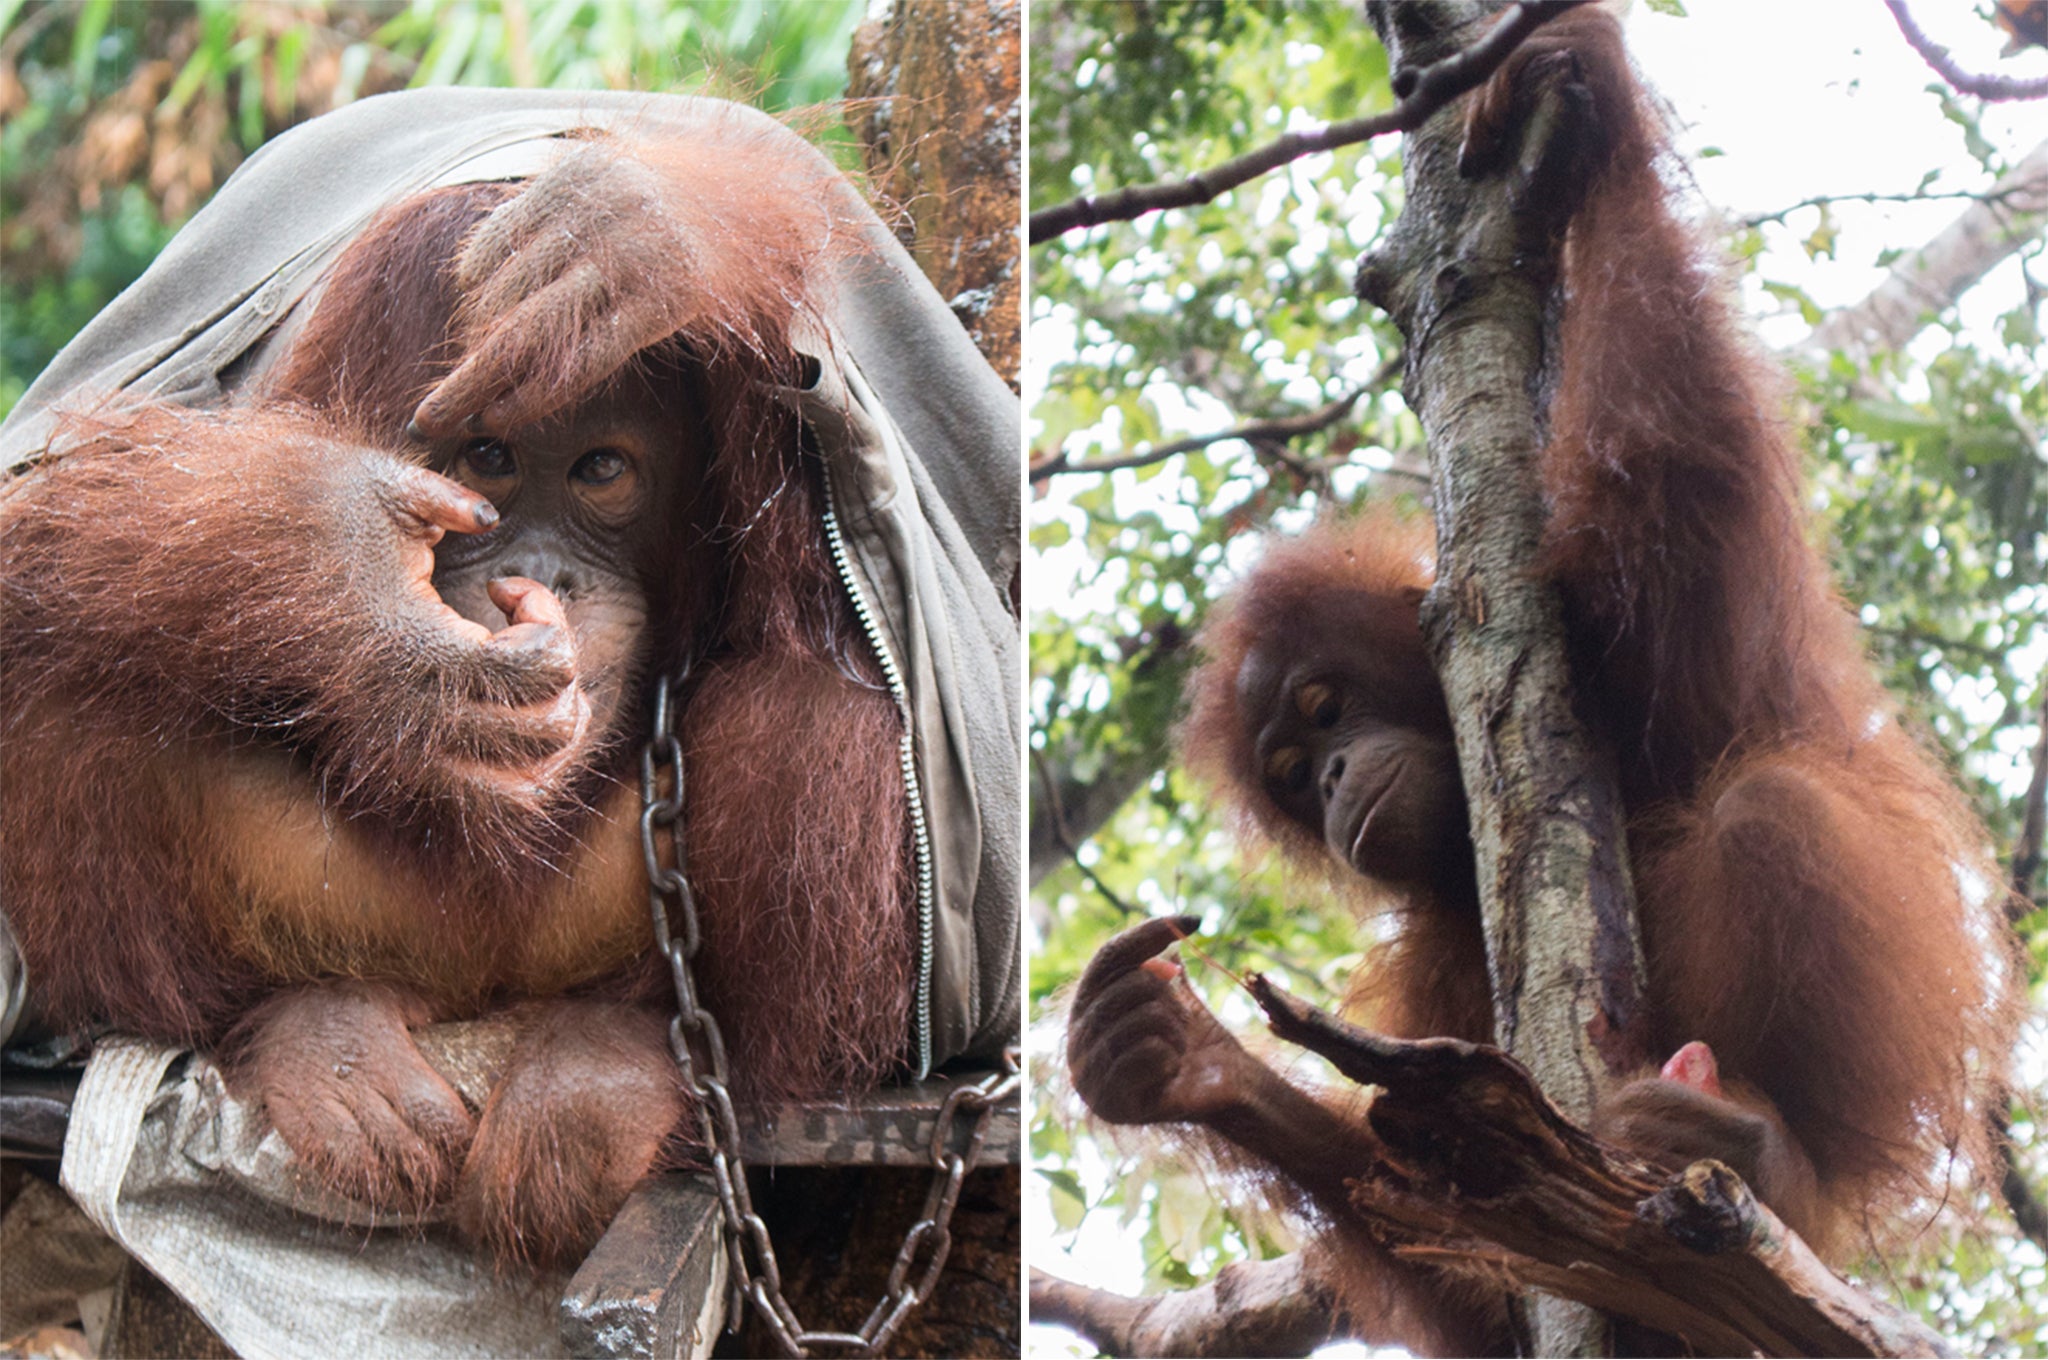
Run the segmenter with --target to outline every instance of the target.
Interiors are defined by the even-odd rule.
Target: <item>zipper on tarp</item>
[[[918,1079],[928,1076],[932,1066],[931,988],[934,956],[935,904],[931,840],[915,760],[914,728],[907,687],[892,652],[855,575],[838,518],[832,472],[827,459],[819,459],[825,476],[823,523],[832,560],[863,631],[883,671],[885,681],[898,708],[903,728],[899,746],[899,759],[912,822],[916,871],[919,943],[914,1022]]]

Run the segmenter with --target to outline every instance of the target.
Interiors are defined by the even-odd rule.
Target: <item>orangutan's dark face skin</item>
[[[1439,691],[1417,689],[1408,657],[1390,658],[1372,640],[1385,634],[1354,615],[1375,607],[1363,597],[1351,602],[1339,598],[1288,630],[1287,639],[1249,652],[1237,676],[1238,711],[1252,740],[1258,786],[1286,816],[1319,835],[1333,856],[1352,871],[1387,883],[1414,883],[1470,861],[1467,817],[1452,736]]]
[[[661,591],[674,588],[676,572],[665,571],[685,538],[687,505],[709,459],[701,421],[676,382],[653,382],[635,368],[602,392],[555,417],[494,435],[435,441],[434,463],[444,474],[487,498],[499,513],[497,524],[486,533],[446,535],[436,546],[432,586],[460,617],[491,631],[505,627],[505,582],[530,581],[558,601],[569,632],[578,683],[590,703],[592,731],[609,732],[622,715]]]

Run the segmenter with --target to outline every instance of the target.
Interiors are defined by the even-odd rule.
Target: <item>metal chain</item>
[[[714,1016],[699,1000],[691,967],[702,943],[696,902],[685,871],[684,774],[681,745],[675,729],[675,700],[690,672],[689,662],[656,684],[649,740],[642,752],[640,840],[650,892],[650,912],[656,947],[669,964],[678,1009],[669,1026],[669,1043],[684,1082],[702,1111],[705,1145],[722,1212],[730,1271],[729,1330],[738,1330],[743,1300],[749,1301],[785,1355],[798,1358],[823,1353],[878,1357],[912,1309],[931,1292],[951,1248],[950,1222],[965,1175],[976,1165],[994,1106],[1014,1093],[1020,1080],[1015,1051],[1005,1051],[1002,1070],[950,1090],[938,1113],[930,1146],[934,1175],[920,1218],[905,1233],[882,1296],[857,1333],[810,1331],[803,1327],[783,1295],[779,1267],[766,1224],[753,1209],[744,1167],[722,1033]],[[664,829],[671,838],[674,867],[662,866],[656,838]],[[665,769],[671,778],[668,795],[661,796],[659,775]]]

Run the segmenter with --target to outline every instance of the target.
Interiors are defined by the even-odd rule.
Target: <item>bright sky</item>
[[[1686,19],[1641,11],[1630,18],[1630,40],[1640,65],[1676,110],[1686,151],[1715,147],[1726,154],[1694,162],[1704,196],[1735,215],[1771,210],[1820,193],[1911,192],[1928,169],[1943,169],[1933,189],[1982,188],[1982,177],[1964,149],[1962,131],[1944,118],[1929,85],[1940,81],[1904,41],[1884,7],[1873,0],[1810,0],[1767,7],[1752,0],[1695,0]],[[1955,218],[1962,204],[1936,203],[1895,205],[1838,204],[1835,218],[1844,226],[1836,261],[1819,261],[1799,280],[1823,307],[1847,304],[1865,295],[1883,276],[1874,261],[1879,249],[1918,244]],[[2034,75],[2048,73],[2048,55],[2037,50],[2001,62],[1999,33],[1953,0],[1920,0],[1913,8],[1922,27],[1971,71]],[[2048,101],[1988,105],[1982,125],[1988,139],[2014,161],[2048,136]],[[1966,325],[2010,307],[2019,295],[2018,267],[2010,262],[1962,305]],[[1801,236],[1818,220],[1812,211],[1792,218]],[[1794,237],[1781,230],[1770,245],[1784,248]]]
[[[1723,154],[1695,162],[1703,196],[1733,216],[1775,210],[1818,193],[1911,192],[1928,169],[1942,170],[1932,189],[1979,189],[1987,183],[1927,86],[1940,80],[1905,42],[1879,0],[1688,0],[1689,17],[1673,18],[1636,9],[1628,21],[1637,64],[1673,106],[1687,153],[1715,147]],[[1921,244],[1954,219],[1966,204],[1837,205],[1837,259],[1808,263],[1796,245],[1818,222],[1811,209],[1767,234],[1771,277],[1799,283],[1824,309],[1857,301],[1883,278],[1878,252]],[[1073,1242],[1056,1241],[1040,1188],[1026,1179],[1028,1262],[1059,1276],[1122,1292],[1137,1293],[1143,1265],[1109,1214],[1093,1215]],[[2048,54],[2035,50],[2001,62],[2001,36],[1956,0],[1911,0],[1916,20],[1969,71],[2031,76],[2048,73]],[[1981,126],[2010,163],[2048,137],[2048,101],[1988,106]],[[2018,266],[2009,260],[1966,297],[1960,309],[1961,325],[1975,332],[2023,296]],[[1026,1349],[1037,1355],[1089,1355],[1061,1329],[1033,1328]],[[1065,338],[1043,326],[1027,337],[1027,385]],[[1761,323],[1765,340],[1779,346],[1799,339],[1807,329],[1794,314]],[[1034,608],[1063,597],[1058,563],[1031,577]],[[1751,300],[1753,315],[1767,310],[1761,297]],[[1324,1354],[1364,1354],[1350,1347]]]

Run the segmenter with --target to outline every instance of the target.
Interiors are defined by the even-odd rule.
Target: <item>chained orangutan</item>
[[[1561,367],[1541,469],[1549,516],[1540,567],[1563,593],[1578,712],[1617,760],[1647,963],[1651,1038],[1662,1066],[1621,1087],[1593,1117],[1596,1133],[1666,1169],[1719,1157],[1825,1257],[1836,1261],[1945,1170],[1944,1154],[1971,1141],[2010,1035],[1987,839],[1936,760],[1905,729],[1862,656],[1853,624],[1807,534],[1797,445],[1779,423],[1775,378],[1742,335],[1700,243],[1676,214],[1657,165],[1668,149],[1657,112],[1633,79],[1614,18],[1589,6],[1545,24],[1468,103],[1464,164],[1482,168],[1519,116],[1532,73],[1569,61],[1594,110],[1598,157],[1565,237]],[[1299,539],[1274,543],[1207,625],[1182,737],[1188,762],[1221,788],[1252,829],[1299,860],[1328,868],[1352,897],[1391,914],[1389,935],[1357,975],[1351,1000],[1364,1024],[1394,1036],[1490,1040],[1492,1011],[1465,801],[1445,700],[1417,623],[1434,547],[1428,526],[1381,511],[1324,522]],[[1067,1052],[1076,1087],[1097,1115],[1115,1123],[1189,1122],[1209,1130],[1329,1224],[1323,1258],[1364,1335],[1440,1355],[1513,1353],[1503,1295],[1395,1261],[1351,1219],[1344,1167],[1375,1155],[1365,1131],[1264,1065],[1213,1019],[1158,955],[1189,924],[1159,919],[1129,930],[1098,953],[1075,994]]]
[[[651,954],[638,770],[653,683],[692,662],[680,703],[690,864],[705,936],[697,970],[746,1094],[769,1097],[870,1085],[906,1058],[917,939],[903,717],[826,541],[822,472],[784,395],[814,381],[796,336],[819,316],[824,258],[847,243],[820,157],[791,155],[787,133],[737,123],[700,143],[593,132],[532,178],[429,187],[381,211],[339,257],[281,357],[229,404],[201,410],[151,400],[73,411],[0,511],[0,668],[6,672],[0,879],[45,1026],[99,1025],[221,1052],[232,1082],[334,1189],[387,1209],[453,1201],[457,1223],[506,1262],[572,1260],[689,1126],[666,1030],[675,1002],[666,966]],[[414,1046],[419,1026],[502,1011],[517,1019],[516,1047],[488,1102],[473,1111]]]

